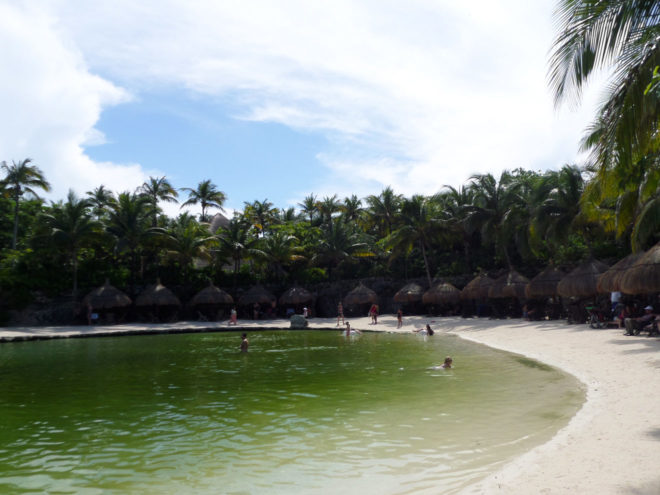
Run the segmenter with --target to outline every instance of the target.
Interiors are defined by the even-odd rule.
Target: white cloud
[[[333,145],[318,156],[328,171],[318,188],[343,196],[342,191],[376,193],[387,184],[403,194],[436,192],[445,184],[459,185],[474,173],[494,172],[521,166],[536,169],[556,167],[575,159],[580,135],[593,110],[592,98],[577,112],[555,112],[545,79],[548,50],[553,37],[551,14],[556,0],[533,2],[522,0],[467,2],[418,0],[397,2],[339,0],[323,3],[300,0],[235,2],[116,0],[112,2],[51,0],[47,15],[36,8],[20,11],[6,7],[0,9],[1,36],[16,49],[0,55],[3,74],[18,66],[18,78],[27,80],[28,88],[11,83],[1,98],[25,117],[0,144],[19,156],[23,153],[56,157],[63,176],[80,175],[83,181],[108,177],[107,185],[121,190],[129,187],[116,184],[140,183],[145,175],[140,167],[93,163],[81,150],[84,143],[103,141],[94,127],[103,107],[125,101],[128,95],[117,83],[138,93],[157,88],[184,89],[209,98],[230,96],[240,109],[237,118],[278,123],[325,134]],[[105,79],[92,75],[90,71],[102,73]]]
[[[56,20],[43,11],[27,7],[19,8],[0,3],[0,72],[0,107],[4,116],[0,121],[0,148],[3,161],[19,160],[29,157],[41,168],[53,186],[52,198],[63,198],[71,186],[80,193],[102,184],[117,190],[133,188],[144,180],[145,174],[136,164],[123,165],[93,161],[83,153],[82,145],[105,140],[103,134],[94,127],[104,107],[127,101],[130,97],[126,91],[88,71],[81,54],[58,29]]]

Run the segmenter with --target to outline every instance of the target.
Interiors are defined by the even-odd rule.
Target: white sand
[[[439,332],[451,332],[463,338],[498,348],[522,354],[565,370],[580,379],[587,386],[587,401],[575,417],[550,441],[521,456],[481,482],[466,489],[466,494],[611,494],[660,495],[660,338],[627,337],[618,329],[594,330],[585,325],[568,325],[564,322],[524,322],[520,320],[501,320],[409,317],[404,319],[403,331],[420,328],[428,321]],[[191,322],[182,322],[171,325],[121,325],[110,327],[72,327],[28,329],[0,329],[0,339],[37,335],[41,338],[85,333],[114,334],[182,329],[198,330],[209,326],[226,328],[226,323],[214,324]],[[396,319],[391,316],[381,317],[378,325],[370,325],[367,318],[350,319],[352,325],[362,330],[396,331]],[[250,330],[258,326],[288,327],[288,321],[260,322],[239,321],[238,329]],[[311,328],[335,327],[335,319],[311,319]]]

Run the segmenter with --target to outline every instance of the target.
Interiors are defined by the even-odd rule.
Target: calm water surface
[[[447,336],[368,334],[348,339],[333,331],[297,332],[251,332],[249,355],[238,353],[239,333],[165,335],[0,344],[0,493],[115,494],[180,494],[327,493],[360,494],[451,493],[495,470],[502,462],[550,438],[580,407],[585,395],[573,377],[533,361]],[[454,357],[453,370],[429,370],[442,362],[445,354]]]

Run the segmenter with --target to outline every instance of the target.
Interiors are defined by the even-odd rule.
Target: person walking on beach
[[[402,311],[400,307],[397,312],[397,328],[401,328],[402,326]]]
[[[229,325],[237,325],[237,313],[235,308],[232,308],[230,312],[230,318],[228,324]]]
[[[337,311],[337,325],[335,326],[340,326],[340,319],[343,326],[345,323],[344,319],[343,306],[341,301],[338,302]]]
[[[371,316],[371,324],[377,324],[378,308],[377,304],[372,304],[372,305],[369,311],[369,315]]]
[[[248,351],[249,344],[246,333],[243,333],[241,337],[242,339],[240,346],[240,352],[243,353],[247,353]]]

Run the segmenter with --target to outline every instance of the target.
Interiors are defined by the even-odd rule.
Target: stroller
[[[587,322],[591,328],[596,329],[605,328],[607,325],[607,323],[610,319],[610,315],[601,309],[595,306],[586,306],[588,313],[588,318]]]

